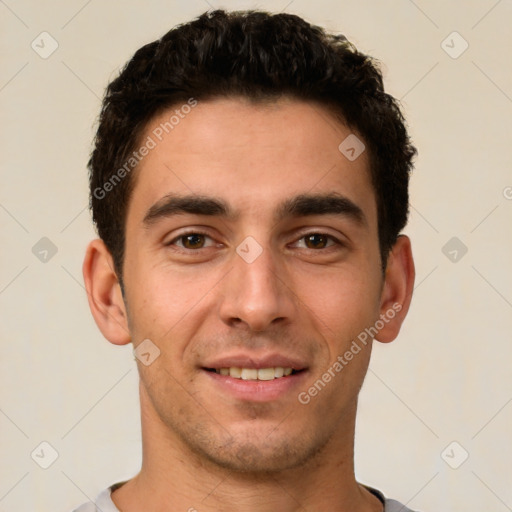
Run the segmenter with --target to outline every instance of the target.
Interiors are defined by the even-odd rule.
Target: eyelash
[[[303,240],[305,238],[309,236],[315,235],[319,235],[328,239],[328,242],[334,242],[329,245],[323,248],[318,249],[303,247],[303,249],[314,251],[324,250],[324,251],[335,246],[341,246],[343,245],[340,240],[333,236],[327,233],[318,232],[309,232],[302,234],[300,238],[297,239],[297,241]]]
[[[330,244],[325,247],[320,249],[316,249],[305,247],[301,248],[304,249],[314,251],[326,250],[336,245],[341,246],[345,246],[340,240],[333,236],[327,233],[323,233],[319,231],[312,231],[310,232],[304,233],[295,241],[299,241],[309,236],[316,235],[324,236],[330,241],[335,243]],[[211,236],[206,233],[200,231],[193,230],[186,232],[182,233],[173,239],[165,245],[170,246],[175,245],[177,242],[190,235],[197,235],[214,240]],[[209,247],[202,247],[198,249],[188,249],[184,247],[177,245],[181,250],[187,252],[197,252],[202,249],[206,249]]]
[[[175,245],[176,242],[188,236],[193,235],[197,235],[202,236],[208,238],[213,239],[211,236],[206,233],[200,231],[192,230],[194,231],[190,231],[182,233],[173,239],[168,243],[166,245],[170,246]],[[188,252],[196,252],[200,249],[186,249],[188,248],[177,246],[182,250]],[[204,250],[204,247],[199,248]]]

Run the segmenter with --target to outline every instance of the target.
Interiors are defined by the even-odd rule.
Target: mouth
[[[271,381],[277,379],[282,379],[299,373],[305,370],[300,369],[294,369],[290,367],[282,367],[257,368],[226,367],[218,368],[203,368],[207,371],[235,379],[247,381]]]
[[[245,365],[234,366],[228,365],[226,363],[214,366],[202,367],[203,374],[210,379],[208,385],[214,393],[219,392],[224,396],[228,396],[237,401],[256,403],[269,403],[284,400],[293,400],[298,389],[304,388],[308,373],[308,368],[294,363],[295,368],[289,365],[291,361],[285,366],[272,366],[268,364],[259,364],[252,361],[246,361]]]
[[[304,359],[295,355],[273,352],[259,353],[240,352],[236,353],[227,353],[212,360],[204,361],[200,368],[204,376],[208,378],[207,386],[213,393],[218,392],[237,401],[250,402],[273,402],[292,399],[297,389],[304,387],[309,371],[309,367]]]

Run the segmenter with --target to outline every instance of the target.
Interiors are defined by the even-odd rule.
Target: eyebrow
[[[346,217],[361,226],[368,226],[367,219],[361,207],[345,196],[337,193],[331,193],[329,194],[302,194],[287,200],[279,207],[276,213],[276,221],[289,217],[294,217],[322,215],[334,215]]]
[[[328,194],[302,194],[286,200],[278,206],[274,217],[276,222],[291,217],[303,217],[319,215],[336,215],[346,217],[361,226],[367,226],[367,220],[363,210],[350,199],[337,193]],[[233,220],[240,216],[223,199],[208,196],[167,194],[150,207],[143,220],[143,224],[148,228],[159,220],[181,214],[187,214],[222,217]]]
[[[219,216],[229,218],[235,218],[236,216],[232,210],[226,202],[220,199],[208,196],[194,195],[186,195],[168,194],[162,198],[149,208],[143,220],[143,224],[148,228],[159,220],[181,214],[188,214],[212,216]]]

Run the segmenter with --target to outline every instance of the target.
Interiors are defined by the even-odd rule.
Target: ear
[[[97,239],[89,242],[83,264],[83,275],[90,309],[95,321],[103,335],[112,343],[118,345],[123,345],[131,342],[128,326],[128,320],[125,305],[117,276],[114,269],[112,256],[102,240]]]
[[[375,337],[376,340],[385,343],[393,341],[397,336],[409,309],[414,285],[415,271],[410,239],[405,235],[400,235],[392,248],[388,257],[383,287],[381,295],[380,314],[380,318],[384,326]]]

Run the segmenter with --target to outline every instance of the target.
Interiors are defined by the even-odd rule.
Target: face
[[[343,357],[357,337],[380,318],[383,286],[377,229],[376,199],[371,185],[366,151],[351,162],[337,147],[352,132],[318,105],[288,99],[266,105],[255,105],[235,98],[198,103],[161,141],[155,136],[161,124],[169,120],[174,108],[151,121],[142,140],[152,137],[157,144],[140,163],[127,215],[124,270],[125,300],[131,339],[136,347],[148,338],[161,352],[148,366],[138,361],[146,419],[162,426],[169,437],[201,457],[224,467],[240,470],[275,471],[299,466],[319,453],[353,420],[357,396],[367,368],[372,343],[364,344],[349,362]],[[340,371],[335,363],[340,355],[345,362]]]

